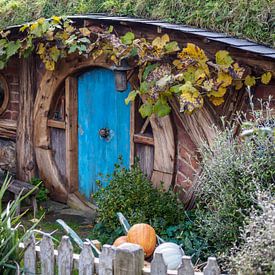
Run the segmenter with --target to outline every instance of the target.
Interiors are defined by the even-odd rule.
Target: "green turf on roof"
[[[52,0],[40,0],[36,1],[30,0],[0,0],[0,29],[11,25],[20,24],[24,22],[33,20],[42,17],[49,17],[53,15],[62,15],[83,14],[91,12],[105,12],[117,15],[122,15],[135,16],[156,19],[164,19],[170,22],[179,23],[205,28],[220,32],[224,32],[234,36],[245,38],[274,47],[275,35],[275,28],[274,19],[275,9],[274,0],[145,0]]]

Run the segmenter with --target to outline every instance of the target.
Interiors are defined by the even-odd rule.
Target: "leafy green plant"
[[[37,186],[39,189],[36,195],[36,198],[38,202],[43,202],[48,200],[48,197],[49,191],[44,185],[41,179],[37,178],[32,178],[30,182],[32,184],[35,186]]]
[[[149,223],[155,228],[157,233],[159,233],[167,227],[178,223],[184,220],[184,208],[181,202],[178,201],[177,197],[178,196],[171,191],[165,192],[161,190],[154,188],[152,184],[143,174],[137,163],[130,169],[124,169],[121,165],[117,165],[113,175],[108,186],[100,188],[94,195],[93,197],[99,207],[98,214],[99,214],[98,219],[99,224],[95,228],[99,230],[103,228],[107,229],[112,232],[117,232],[118,234],[122,234],[122,229],[116,215],[117,212],[122,212],[129,222],[130,224],[141,223]]]
[[[269,190],[273,195],[275,192],[275,161],[274,157],[275,153],[274,141],[272,135],[272,131],[265,132],[261,131],[253,131],[250,135],[239,138],[235,138],[235,127],[228,126],[222,131],[217,131],[217,135],[211,145],[205,144],[201,151],[202,159],[202,173],[199,179],[199,184],[197,194],[196,224],[200,237],[204,239],[207,243],[208,249],[207,254],[213,253],[216,254],[227,253],[235,242],[243,242],[240,238],[240,230],[243,226],[243,222],[249,215],[252,206],[255,205],[255,193],[260,190]],[[274,129],[274,119],[268,115],[272,114],[269,109],[260,111],[255,111],[250,115],[252,119],[240,119],[241,122],[248,122],[259,128],[268,126]]]
[[[5,192],[8,190],[8,186],[10,183],[11,178],[6,177],[6,178],[0,190],[0,273],[4,275],[13,274],[15,270],[19,271],[20,267],[19,268],[20,262],[23,256],[23,251],[19,249],[19,243],[30,236],[32,229],[37,225],[35,224],[28,230],[26,232],[20,222],[20,220],[24,213],[20,215],[16,215],[16,210],[21,201],[27,197],[32,191],[24,196],[18,196],[14,201],[8,202],[6,208],[3,208],[3,200]]]
[[[188,43],[182,47],[175,41],[171,41],[168,34],[164,34],[151,41],[142,37],[138,37],[132,32],[128,32],[119,37],[112,26],[107,29],[92,26],[80,28],[75,26],[73,21],[64,17],[53,16],[48,20],[41,18],[34,22],[26,24],[20,28],[21,38],[15,40],[9,30],[0,32],[0,69],[4,68],[11,57],[17,54],[22,58],[29,56],[32,52],[36,53],[44,64],[47,70],[53,71],[59,61],[73,54],[77,54],[94,60],[103,56],[107,62],[116,66],[126,63],[134,68],[138,68],[140,86],[131,92],[125,101],[126,105],[138,95],[145,95],[146,100],[139,109],[143,118],[155,114],[161,117],[167,115],[171,110],[169,103],[170,98],[176,98],[180,106],[180,112],[190,113],[204,106],[204,98],[208,98],[211,103],[215,106],[221,105],[224,101],[224,97],[230,87],[237,91],[241,89],[244,85],[248,87],[256,85],[258,79],[264,84],[268,84],[272,77],[272,73],[268,71],[257,77],[250,74],[252,70],[241,66],[231,57],[228,51],[222,50],[216,52],[214,61],[203,50],[193,43]]]
[[[252,209],[249,217],[246,221],[245,227],[241,230],[241,238],[243,242],[237,246],[233,247],[229,259],[230,272],[233,274],[242,274],[246,275],[253,274],[275,274],[275,232],[274,228],[275,224],[275,196],[268,191],[262,192],[258,191],[255,199],[257,202],[257,208]]]

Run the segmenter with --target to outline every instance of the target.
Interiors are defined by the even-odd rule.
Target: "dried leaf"
[[[272,78],[272,73],[270,72],[265,72],[263,75],[262,73],[261,80],[262,83],[268,85]]]

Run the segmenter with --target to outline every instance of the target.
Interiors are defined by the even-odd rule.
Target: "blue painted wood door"
[[[130,90],[129,84],[126,92],[119,92],[115,90],[115,79],[113,71],[103,68],[95,68],[80,75],[78,79],[78,143],[79,191],[89,199],[91,194],[97,190],[96,180],[102,180],[101,174],[105,176],[112,173],[114,169],[114,164],[118,162],[118,157],[122,156],[124,166],[129,166],[130,152],[130,106],[126,105],[124,101]],[[105,128],[110,130],[109,138],[104,138],[99,135],[99,131]],[[103,180],[102,185],[105,186],[109,183]]]

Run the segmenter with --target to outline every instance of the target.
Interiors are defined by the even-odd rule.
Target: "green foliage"
[[[21,24],[42,17],[50,17],[56,14],[65,15],[98,12],[105,12],[118,15],[129,15],[157,19],[164,19],[173,22],[182,23],[227,33],[236,36],[243,37],[266,44],[274,45],[274,27],[272,19],[272,0],[259,1],[255,0],[245,1],[247,0],[234,0],[230,1],[222,0],[197,1],[179,0],[163,0],[159,1],[151,0],[146,1],[140,0],[135,1],[129,0],[107,0],[101,1],[97,0],[65,1],[43,0],[32,1],[30,0],[0,0],[0,29],[9,25]]]
[[[207,253],[219,254],[228,252],[235,242],[241,242],[240,237],[240,230],[246,217],[248,217],[252,207],[255,203],[255,192],[261,190],[269,190],[270,194],[275,194],[275,161],[274,157],[275,153],[274,141],[272,136],[272,132],[255,131],[250,135],[245,137],[241,140],[234,137],[235,133],[235,127],[228,127],[223,131],[217,131],[217,134],[211,145],[206,144],[201,151],[202,159],[202,173],[199,180],[198,193],[198,199],[196,213],[196,225],[200,235],[207,243],[208,248]],[[269,111],[267,110],[252,114],[251,123],[259,128],[274,127],[274,119],[268,115]]]
[[[21,260],[23,256],[22,251],[19,250],[19,243],[30,236],[32,229],[37,225],[33,225],[31,229],[27,231],[24,231],[22,226],[20,220],[23,214],[18,216],[16,214],[16,210],[21,201],[27,197],[31,193],[29,193],[23,197],[19,196],[16,200],[12,201],[7,204],[6,208],[3,208],[3,201],[4,195],[8,188],[11,179],[7,177],[6,178],[0,190],[0,274],[6,275],[10,274],[14,274],[17,269],[19,273],[19,265]]]
[[[184,209],[182,204],[177,200],[177,196],[172,191],[164,192],[161,190],[154,188],[151,182],[145,177],[137,163],[129,170],[124,168],[119,165],[117,166],[108,186],[100,189],[95,193],[94,198],[99,208],[98,227],[104,226],[107,229],[111,231],[116,231],[118,227],[120,227],[116,213],[121,211],[125,216],[130,224],[141,223],[149,223],[154,227],[157,233],[159,233],[166,228],[184,221]],[[122,233],[119,229],[118,234]]]
[[[76,54],[96,60],[99,56],[104,56],[107,61],[119,67],[122,62],[139,69],[140,87],[131,93],[125,101],[127,104],[135,99],[138,94],[143,95],[146,100],[139,110],[143,118],[155,114],[160,117],[165,116],[170,113],[169,99],[175,94],[179,101],[181,112],[191,113],[195,110],[203,107],[205,96],[216,106],[224,103],[224,96],[229,89],[233,87],[238,91],[245,83],[246,87],[255,85],[257,79],[261,79],[261,83],[268,84],[272,76],[271,72],[266,72],[260,77],[252,76],[244,67],[240,67],[238,63],[234,61],[227,51],[221,50],[216,53],[216,63],[210,60],[203,50],[194,44],[189,43],[181,49],[176,41],[170,41],[170,37],[166,34],[156,37],[153,41],[149,41],[144,38],[135,38],[134,33],[128,32],[119,38],[113,27],[105,29],[92,26],[80,28],[75,27],[72,21],[67,18],[53,16],[48,20],[42,18],[21,27],[22,38],[13,41],[9,31],[0,32],[0,69],[4,67],[12,56],[18,53],[20,57],[25,57],[34,51],[40,58],[47,70],[55,70],[58,61],[72,54]]]
[[[252,209],[250,216],[241,232],[241,238],[243,242],[241,245],[232,249],[229,261],[230,270],[231,274],[242,274],[246,275],[253,274],[275,274],[275,232],[274,228],[275,222],[275,196],[267,192],[257,192],[257,209]]]
[[[30,182],[33,185],[38,187],[39,189],[39,190],[36,195],[36,198],[38,202],[43,202],[47,200],[48,198],[49,191],[44,185],[41,179],[37,178],[32,178]]]

